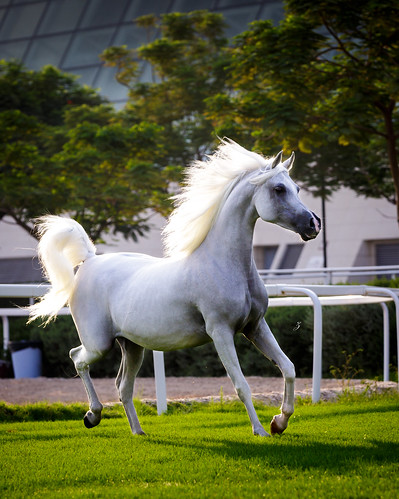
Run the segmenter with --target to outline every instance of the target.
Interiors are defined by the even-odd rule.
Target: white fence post
[[[5,353],[8,349],[8,345],[10,340],[9,327],[9,323],[8,316],[4,315],[2,316],[3,334],[3,350]]]
[[[154,368],[156,391],[157,407],[157,411],[158,415],[166,412],[167,408],[166,383],[164,361],[164,353],[161,351],[157,351],[153,351]]]
[[[389,381],[389,311],[385,302],[380,303],[383,313],[383,381]]]
[[[312,385],[312,402],[315,403],[320,400],[322,372],[322,308],[320,300],[316,293],[313,291],[304,287],[286,286],[288,287],[282,287],[282,294],[292,292],[307,295],[312,301],[314,316],[313,347],[313,362]]]

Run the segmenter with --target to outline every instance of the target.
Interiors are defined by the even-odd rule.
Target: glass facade
[[[0,0],[0,59],[20,59],[28,68],[36,70],[48,64],[54,65],[64,71],[81,76],[79,81],[99,89],[102,94],[114,102],[122,104],[126,98],[126,89],[114,81],[114,69],[102,66],[99,55],[106,47],[113,45],[126,45],[130,48],[135,48],[146,42],[146,33],[134,25],[133,19],[150,13],[159,14],[171,12],[185,12],[193,10],[206,9],[223,14],[229,27],[226,34],[230,37],[245,30],[248,23],[258,19],[271,19],[276,23],[283,17],[283,5],[281,0],[198,0],[194,2],[190,0]],[[147,69],[144,65],[142,71],[142,78],[146,79]]]

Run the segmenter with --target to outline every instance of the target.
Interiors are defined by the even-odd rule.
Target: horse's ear
[[[293,163],[295,159],[295,154],[296,153],[292,152],[291,156],[285,161],[281,164],[289,171],[292,167]]]
[[[276,156],[273,161],[272,166],[271,164],[271,169],[275,168],[278,164],[280,164],[283,152],[284,151],[280,151]]]

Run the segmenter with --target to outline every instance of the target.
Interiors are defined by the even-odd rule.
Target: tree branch
[[[359,125],[355,125],[354,128],[371,133],[382,137],[385,139],[387,139],[387,134],[384,133],[379,131],[375,128],[371,126],[367,126],[358,124]]]
[[[16,224],[22,228],[29,233],[29,235],[33,237],[37,240],[39,239],[38,235],[36,233],[34,226],[32,226],[27,223],[21,218],[10,208],[7,208],[3,211],[14,220]]]
[[[322,20],[324,25],[328,31],[334,39],[338,43],[339,47],[339,51],[340,50],[358,65],[361,62],[354,56],[348,51],[343,43],[339,37],[331,27],[324,17],[325,16],[322,16]]]

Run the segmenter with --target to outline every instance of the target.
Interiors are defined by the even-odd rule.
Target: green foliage
[[[377,376],[382,376],[383,361],[382,311],[380,305],[359,305],[355,306],[323,307],[323,375],[327,374],[331,366],[343,366],[342,351],[346,351],[348,356],[352,356],[358,352],[351,360],[351,368],[358,371],[363,370],[362,377],[373,378]],[[396,363],[396,355],[391,347],[391,358],[395,360],[391,363]],[[392,344],[395,335],[390,334]]]
[[[265,20],[253,22],[249,29],[235,38],[229,72],[230,84],[234,90],[208,98],[208,114],[217,125],[219,135],[231,130],[261,150],[273,150],[282,146],[287,150],[298,149],[306,156],[297,164],[296,175],[319,195],[325,196],[342,184],[367,196],[384,197],[394,204],[399,198],[399,173],[397,153],[399,50],[396,20],[399,14],[398,6],[387,0],[376,2],[372,0],[351,2],[350,7],[345,0],[324,0],[319,2],[288,0],[286,4],[286,16],[277,27]]]
[[[104,100],[95,91],[89,87],[81,85],[76,81],[77,77],[72,75],[63,73],[59,70],[51,66],[45,66],[39,71],[27,70],[20,62],[0,60],[0,111],[8,111],[19,110],[23,115],[34,117],[39,123],[55,126],[63,124],[64,109],[85,104],[92,106],[100,104]]]
[[[227,40],[224,36],[225,23],[221,15],[204,11],[191,11],[193,12],[164,14],[159,18],[152,15],[144,16],[135,20],[136,24],[147,31],[149,41],[156,30],[160,30],[160,37],[140,47],[137,51],[129,50],[125,47],[109,47],[101,56],[106,65],[118,68],[116,79],[129,88],[129,101],[126,107],[140,119],[163,126],[169,162],[185,166],[190,161],[201,158],[215,140],[213,125],[205,116],[205,100],[225,88],[226,77],[225,70],[227,54],[226,50]],[[134,60],[151,64],[152,82],[139,82]]]
[[[391,288],[399,288],[399,279],[398,277],[394,278],[384,277],[379,277],[367,283],[370,286],[377,286]]]
[[[43,497],[122,497],[140,496],[156,498],[189,497],[262,497],[265,493],[271,497],[396,497],[398,486],[398,397],[391,396],[298,407],[283,437],[255,438],[251,433],[247,415],[242,405],[225,403],[222,411],[219,404],[199,405],[186,413],[184,409],[159,417],[153,414],[140,417],[148,437],[132,437],[125,417],[103,420],[98,427],[88,430],[79,421],[7,422],[0,424],[2,443],[0,462],[2,473],[0,488],[5,497],[22,497],[39,495]],[[269,422],[277,409],[258,405],[257,410],[262,421]]]
[[[40,403],[21,405],[13,405],[0,402],[0,422],[17,422],[40,421],[55,421],[80,420],[87,410],[87,405],[75,403],[77,404],[47,403]],[[113,406],[106,406],[103,411],[102,417],[105,419],[123,417],[123,408],[117,404]]]
[[[0,67],[0,218],[8,216],[34,236],[31,220],[46,213],[60,214],[65,212],[80,222],[94,241],[101,241],[106,233],[119,234],[135,240],[149,230],[150,224],[147,210],[151,209],[164,215],[170,211],[168,188],[170,182],[176,180],[179,170],[168,162],[162,126],[133,116],[130,111],[116,111],[92,90],[81,86],[70,76],[48,66],[39,71],[29,71],[19,64],[1,61]]]
[[[82,223],[93,239],[101,240],[105,233],[118,233],[133,239],[145,234],[151,223],[143,214],[148,207],[165,215],[171,210],[167,198],[168,182],[178,180],[181,168],[194,159],[202,158],[214,144],[217,135],[227,135],[249,147],[271,153],[281,148],[301,150],[296,165],[296,177],[324,199],[342,184],[368,196],[384,197],[394,203],[399,199],[399,172],[397,159],[398,93],[399,48],[396,22],[399,8],[386,0],[353,1],[350,6],[343,0],[324,0],[320,2],[289,0],[286,4],[286,17],[277,27],[265,20],[255,22],[231,43],[224,37],[225,21],[221,15],[204,11],[143,16],[134,22],[148,33],[148,43],[134,51],[125,46],[107,48],[101,56],[105,64],[117,69],[117,80],[129,88],[129,103],[123,111],[116,112],[93,90],[78,84],[73,77],[49,66],[39,71],[29,71],[16,62],[0,62],[0,219],[7,215],[27,231],[32,232],[31,219],[44,213],[68,212]],[[151,67],[153,81],[142,83],[137,79],[142,62]]]
[[[128,119],[123,113],[114,111],[108,106],[99,106],[91,109],[86,106],[66,114],[67,131],[66,140],[61,151],[53,157],[64,173],[64,187],[70,194],[63,208],[85,227],[92,239],[99,240],[103,234],[109,232],[122,234],[127,239],[137,240],[137,236],[141,236],[149,229],[148,208],[166,215],[170,206],[167,188],[170,181],[175,178],[175,169],[168,167],[161,167],[160,162],[164,156],[163,144],[158,140],[162,130],[160,126],[144,122],[126,123]]]
[[[359,349],[349,355],[344,349],[342,352],[344,359],[342,366],[330,366],[330,371],[332,375],[335,379],[340,379],[344,388],[345,384],[349,387],[350,385],[350,381],[358,376],[358,375],[363,373],[365,371],[362,369],[357,369],[353,368],[352,362],[354,358],[358,353],[363,351],[363,349]]]
[[[78,84],[73,77],[49,66],[39,71],[29,71],[16,62],[0,62],[0,219],[7,215],[28,232],[32,232],[31,219],[48,212],[58,214],[65,211],[82,223],[93,239],[101,240],[106,233],[117,233],[133,240],[145,234],[151,224],[143,213],[149,208],[166,215],[171,209],[166,195],[169,182],[178,180],[181,168],[194,159],[202,158],[214,144],[217,135],[227,135],[247,146],[271,153],[281,148],[301,150],[296,166],[296,176],[316,194],[325,198],[342,184],[368,196],[386,197],[391,203],[398,199],[399,181],[396,140],[398,120],[397,94],[398,69],[397,6],[386,0],[355,2],[349,7],[344,0],[325,0],[316,3],[290,0],[286,2],[286,18],[277,26],[265,20],[255,22],[231,43],[224,37],[225,23],[221,15],[204,11],[143,16],[134,22],[148,33],[148,43],[134,51],[125,46],[107,48],[101,56],[105,64],[117,69],[117,80],[129,88],[129,102],[124,110],[116,112],[93,90]],[[152,81],[143,83],[137,79],[142,62],[151,66]]]

